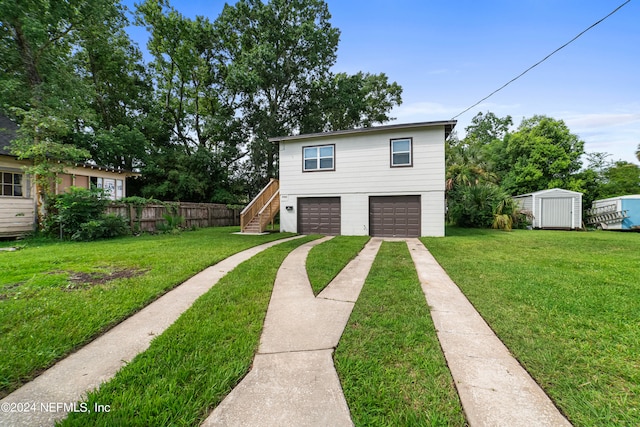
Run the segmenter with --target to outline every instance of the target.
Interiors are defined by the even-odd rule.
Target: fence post
[[[131,232],[134,233],[134,214],[135,210],[133,204],[130,204],[129,207],[129,221]]]

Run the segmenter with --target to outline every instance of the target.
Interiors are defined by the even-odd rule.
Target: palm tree
[[[640,161],[640,144],[639,144],[635,154],[636,154],[637,159]]]

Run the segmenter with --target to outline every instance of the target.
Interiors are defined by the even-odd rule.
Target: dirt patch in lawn
[[[58,285],[63,291],[68,292],[79,290],[88,289],[98,285],[104,284],[114,280],[137,277],[143,275],[149,271],[149,269],[126,268],[108,271],[83,272],[59,270],[51,271],[44,274],[55,275],[69,274],[66,283]],[[34,290],[24,289],[23,285],[29,287],[26,281],[17,283],[9,284],[0,287],[0,301],[11,298],[24,297]]]
[[[129,278],[140,276],[146,273],[149,269],[139,269],[131,268],[129,269],[122,269],[109,272],[80,272],[68,271],[69,275],[68,280],[69,283],[64,290],[69,291],[80,289],[84,289],[109,282],[113,280]]]
[[[4,300],[9,298],[9,294],[15,289],[19,288],[24,282],[21,282],[17,283],[11,284],[4,286],[1,290],[3,291],[1,292],[0,293],[0,301]]]

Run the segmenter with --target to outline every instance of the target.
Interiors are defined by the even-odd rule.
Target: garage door
[[[303,234],[313,234],[336,235],[340,235],[340,224],[341,220],[340,215],[340,197],[322,197],[320,198],[298,198],[298,233]]]
[[[572,224],[573,198],[541,198],[541,207],[542,211],[541,216],[541,228],[571,228]]]
[[[370,232],[371,236],[385,237],[420,237],[421,225],[420,221],[421,213],[420,196],[393,196],[375,197],[371,196],[369,200],[370,224]]]

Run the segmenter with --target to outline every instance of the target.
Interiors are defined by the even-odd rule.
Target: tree
[[[214,67],[220,69],[229,94],[233,94],[237,100],[249,141],[249,171],[257,185],[253,190],[262,187],[268,178],[277,176],[277,145],[270,143],[268,138],[285,135],[370,126],[390,120],[389,113],[394,106],[400,104],[402,88],[396,83],[390,83],[386,74],[357,73],[353,75],[331,73],[330,68],[335,63],[340,31],[331,25],[328,7],[323,0],[275,0],[265,3],[261,0],[241,0],[233,6],[227,5],[214,24],[219,40],[220,63]]]
[[[635,154],[637,159],[640,161],[640,143],[638,146]]]
[[[618,161],[603,171],[603,175],[604,181],[598,190],[598,198],[606,198],[632,194],[640,194],[640,167],[632,163],[622,161]]]
[[[124,29],[128,22],[121,7],[112,0],[86,16],[78,30],[78,46],[73,56],[76,70],[86,88],[86,97],[83,101],[88,107],[87,114],[81,118],[76,119],[75,144],[88,149],[93,160],[100,165],[131,170],[141,166],[146,154],[148,141],[142,130],[149,127],[149,117],[151,105],[152,82],[145,68],[140,50],[132,42]]]
[[[353,75],[342,73],[329,76],[328,79],[314,82],[309,101],[301,117],[300,133],[307,133],[323,132],[356,128],[361,127],[370,127],[377,123],[383,123],[394,119],[388,115],[394,106],[401,104],[402,87],[395,82],[390,83],[385,73],[373,74],[360,72]]]
[[[563,121],[537,115],[528,119],[524,119],[516,132],[506,134],[504,139],[505,147],[504,155],[507,162],[511,167],[505,175],[501,184],[504,189],[511,194],[521,194],[556,187],[580,191],[579,185],[574,176],[580,169],[582,164],[580,158],[584,152],[584,142],[571,132]]]
[[[264,179],[276,176],[277,171],[276,164],[277,147],[268,141],[269,137],[291,134],[300,128],[300,121],[312,91],[314,82],[327,80],[331,66],[335,63],[339,31],[329,23],[330,16],[327,5],[322,0],[273,0],[266,4],[259,0],[241,0],[233,6],[226,5],[215,23],[216,34],[220,39],[220,68],[230,93],[236,96],[246,125],[249,130],[250,155],[253,172]]]
[[[237,167],[236,163],[244,154],[241,149],[246,138],[241,121],[236,115],[236,97],[228,91],[220,74],[220,54],[216,41],[218,37],[214,28],[208,19],[201,17],[191,20],[180,14],[165,1],[148,0],[138,6],[136,23],[146,26],[151,35],[148,47],[154,58],[152,66],[156,89],[154,97],[158,116],[159,133],[154,139],[154,146],[143,170],[144,177],[143,192],[146,196],[166,199],[211,202],[235,202],[229,194],[231,176]]]
[[[75,29],[80,21],[80,9],[62,0],[21,2],[16,0],[7,0],[0,3],[0,61],[2,69],[0,73],[0,97],[3,101],[1,108],[21,124],[17,139],[12,142],[12,151],[20,158],[31,158],[34,164],[27,172],[37,174],[38,211],[41,222],[44,205],[50,193],[50,180],[60,172],[66,163],[85,159],[88,153],[66,143],[72,131],[71,120],[82,109],[75,103],[64,101],[69,94],[71,100],[81,90],[69,55],[75,39]]]
[[[38,125],[51,118],[55,126],[47,125],[47,145],[56,142],[63,146],[87,149],[92,157],[106,166],[132,168],[144,152],[144,137],[134,127],[144,110],[141,106],[147,84],[144,80],[140,53],[134,46],[124,31],[127,20],[118,0],[89,0],[81,2],[69,2],[65,0],[37,0],[27,1],[5,0],[0,5],[0,56],[3,69],[0,78],[0,94],[5,103],[0,108],[19,120],[22,129],[27,125]],[[22,151],[29,149],[27,142],[35,146],[41,143],[37,129],[24,129],[22,144],[15,149]]]

